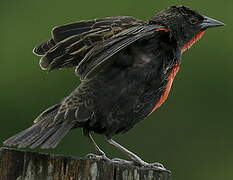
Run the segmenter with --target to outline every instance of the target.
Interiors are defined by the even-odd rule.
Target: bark
[[[167,172],[163,172],[157,171],[153,169],[140,167],[129,165],[121,165],[117,163],[112,163],[107,161],[95,159],[82,158],[72,157],[61,155],[44,154],[35,152],[25,151],[8,148],[0,148],[0,180],[166,180],[170,179],[171,174]]]

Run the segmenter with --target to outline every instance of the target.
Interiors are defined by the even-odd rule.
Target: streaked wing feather
[[[43,42],[37,46],[33,49],[33,53],[39,56],[42,56],[48,51],[56,45],[56,43],[53,38],[52,38],[48,40]]]
[[[97,46],[92,49],[79,64],[77,68],[76,69],[76,74],[78,74],[81,78],[83,80],[91,78],[96,74],[104,67],[109,64],[113,63],[111,58],[114,55],[131,44],[140,39],[145,37],[152,36],[155,34],[155,30],[164,27],[162,26],[158,26],[153,25],[149,26],[138,26],[127,29],[118,34],[114,36],[110,39],[100,45]]]
[[[53,28],[52,32],[55,42],[59,42],[73,35],[81,34],[85,32],[87,32],[93,29],[95,29],[101,27],[111,27],[115,26],[130,25],[131,27],[131,24],[136,23],[136,24],[140,22],[139,20],[133,17],[129,16],[115,16],[117,17],[112,17],[100,18],[91,20],[83,21],[76,22],[60,26]]]
[[[62,68],[67,67],[77,66],[89,51],[92,48],[96,45],[105,41],[123,30],[133,26],[142,25],[144,22],[128,16],[119,16],[117,17],[111,17],[102,19],[98,19],[86,21],[82,21],[61,26],[55,27],[52,32],[53,38],[49,40],[44,42],[35,48],[34,51],[36,54],[42,56],[40,63],[41,68],[50,70]]]

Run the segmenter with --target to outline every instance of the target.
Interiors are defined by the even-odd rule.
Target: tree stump
[[[18,150],[10,148],[0,148],[0,180],[167,180],[171,177],[170,172],[158,171],[148,168],[139,167],[130,165],[122,165],[102,160],[94,159],[71,157],[60,155],[53,155],[41,153]]]

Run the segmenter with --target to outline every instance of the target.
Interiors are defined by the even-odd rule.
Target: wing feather
[[[123,49],[130,45],[136,41],[145,37],[147,37],[154,36],[156,33],[156,29],[163,28],[163,26],[159,26],[152,25],[148,26],[138,26],[127,29],[118,34],[114,36],[110,39],[100,45],[97,46],[90,50],[86,56],[84,58],[79,64],[76,69],[76,74],[80,76],[82,80],[88,79],[91,78],[97,73],[104,67],[109,64],[113,63],[113,59],[109,58],[111,57]]]
[[[96,45],[101,43],[127,28],[143,24],[144,22],[129,16],[120,16],[116,17],[110,17],[101,19],[97,19],[86,21],[82,21],[69,24],[61,26],[55,27],[52,31],[53,38],[40,44],[39,46],[35,47],[33,52],[38,55],[42,57],[40,61],[40,65],[42,69],[46,69],[50,70],[62,68],[66,67],[77,66],[79,63],[89,51],[92,48]]]

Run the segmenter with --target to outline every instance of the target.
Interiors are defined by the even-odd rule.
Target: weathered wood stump
[[[171,177],[169,172],[163,172],[141,167],[140,168],[135,166],[123,165],[102,160],[78,158],[74,157],[69,157],[61,155],[53,155],[19,150],[8,148],[1,148],[0,153],[0,180],[167,180]]]

